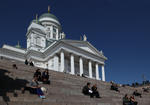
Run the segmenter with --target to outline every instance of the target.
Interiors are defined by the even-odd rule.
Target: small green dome
[[[57,17],[54,15],[50,13],[46,13],[42,14],[39,18],[40,19],[47,17],[52,18],[58,21],[59,21]]]
[[[36,23],[40,24],[41,23],[37,20],[35,19],[31,21],[32,24],[32,22]]]
[[[33,20],[32,21],[32,22],[36,22],[36,19],[35,19]]]

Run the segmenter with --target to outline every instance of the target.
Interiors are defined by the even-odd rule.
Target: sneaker
[[[45,99],[47,97],[43,96],[42,95],[42,99]]]
[[[45,99],[45,96],[40,95],[41,100],[42,99]]]

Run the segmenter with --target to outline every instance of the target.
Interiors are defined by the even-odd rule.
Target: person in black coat
[[[97,98],[101,98],[97,89],[97,85],[95,85],[97,84],[93,85],[92,90],[93,91],[92,96],[93,98],[95,96]]]
[[[113,83],[112,82],[111,89],[112,90],[114,90],[120,93],[119,89],[118,88],[117,84]]]
[[[143,96],[141,95],[143,94],[139,93],[136,89],[133,93],[134,96],[140,96],[140,98]]]
[[[42,77],[41,74],[40,69],[37,69],[35,73],[34,72],[34,77],[37,77],[38,79],[38,81],[42,81]]]
[[[34,68],[34,65],[32,61],[30,62],[30,66],[33,66]]]
[[[42,74],[42,80],[44,84],[50,84],[49,77],[49,73],[47,68]]]
[[[93,93],[91,89],[90,88],[90,83],[88,82],[86,86],[83,87],[82,92],[84,95],[90,95],[88,96],[93,97],[93,94],[91,93]]]
[[[25,65],[29,65],[27,64],[29,63],[27,59],[25,61]]]

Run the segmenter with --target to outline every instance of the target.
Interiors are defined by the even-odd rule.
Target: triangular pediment
[[[88,42],[86,41],[81,41],[67,40],[62,41],[73,46],[81,49],[82,50],[84,50],[95,55],[102,55],[97,49]]]

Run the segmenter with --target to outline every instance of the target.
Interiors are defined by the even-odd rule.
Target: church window
[[[48,37],[50,40],[50,36],[51,32],[48,32]]]
[[[53,28],[53,32],[56,33],[56,28]]]
[[[53,33],[53,38],[56,39],[56,33]]]
[[[36,40],[36,44],[40,46],[41,45],[41,41],[40,37],[37,37]]]

